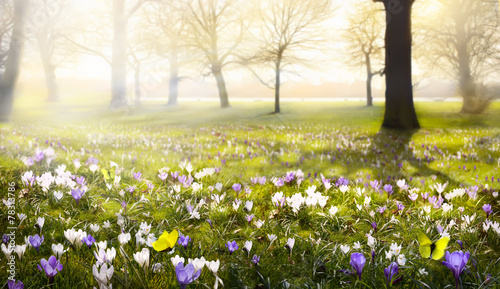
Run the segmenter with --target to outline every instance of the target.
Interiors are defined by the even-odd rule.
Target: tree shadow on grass
[[[438,182],[447,182],[453,186],[459,186],[460,182],[439,170],[431,168],[430,164],[437,160],[429,156],[423,158],[414,154],[417,145],[412,140],[418,130],[410,131],[403,131],[382,129],[375,133],[358,134],[353,130],[344,132],[342,137],[332,134],[328,136],[330,139],[340,137],[335,143],[342,143],[347,139],[350,143],[348,146],[344,145],[336,149],[332,148],[324,149],[319,148],[311,151],[303,151],[301,158],[308,158],[320,156],[330,156],[331,167],[340,165],[344,170],[348,174],[365,170],[372,170],[374,174],[366,177],[368,179],[377,179],[396,180],[397,178],[414,179],[418,178],[426,180],[435,177]],[[445,155],[438,147],[429,148],[433,155]]]

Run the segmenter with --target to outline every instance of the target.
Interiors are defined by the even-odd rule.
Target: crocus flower
[[[260,259],[260,257],[256,255],[254,255],[251,261],[255,264],[257,265],[259,263]]]
[[[448,250],[445,257],[446,261],[443,261],[442,264],[448,267],[452,272],[455,278],[455,283],[458,289],[459,279],[460,275],[463,270],[469,259],[469,252],[457,251],[450,253]]]
[[[90,249],[91,247],[94,243],[96,241],[95,238],[90,235],[83,237],[82,242],[82,243],[86,244]]]
[[[233,242],[228,241],[225,246],[227,247],[231,255],[234,251],[235,251],[239,249],[238,245],[237,245],[236,241],[231,241]]]
[[[41,237],[37,234],[34,236],[29,236],[29,239],[28,239],[32,247],[35,248],[39,253],[39,249],[44,240],[44,236],[41,236]]]
[[[460,246],[463,251],[463,242],[460,240],[455,241],[460,245]]]
[[[383,186],[384,191],[388,193],[388,195],[390,195],[394,192],[393,191],[392,185],[388,184],[387,184]]]
[[[393,278],[398,274],[399,270],[398,264],[396,262],[392,262],[388,267],[384,269],[384,274],[387,280],[388,285],[389,284],[392,284]]]
[[[40,264],[37,265],[39,271],[45,271],[46,276],[48,277],[50,282],[52,282],[54,278],[55,275],[63,269],[63,265],[58,261],[56,257],[52,255],[49,259],[48,261],[44,259],[41,259]]]
[[[77,204],[77,205],[79,204],[79,200],[83,197],[84,193],[84,191],[79,188],[78,188],[71,190],[71,193]]]
[[[192,264],[187,264],[184,268],[184,266],[183,262],[179,262],[176,267],[175,269],[177,280],[179,284],[181,289],[185,289],[187,285],[191,283],[199,277],[201,273],[201,269],[195,272],[194,265]]]
[[[213,222],[209,219],[206,220],[206,221],[211,227],[212,229],[213,227]]]
[[[187,247],[189,243],[192,239],[188,236],[184,236],[180,235],[179,237],[178,244],[182,245],[184,248],[188,248]]]
[[[366,260],[363,254],[361,253],[352,253],[351,255],[351,259],[350,263],[353,268],[357,273],[359,277],[359,280],[361,280],[361,276],[363,268],[365,264]]]
[[[149,265],[150,252],[149,249],[145,248],[143,248],[142,251],[134,253],[133,256],[136,262],[142,267],[148,267]]]
[[[241,184],[237,183],[236,183],[232,185],[232,189],[236,192],[238,193],[241,189]]]
[[[9,242],[10,238],[7,234],[4,234],[2,238],[2,242],[6,244]]]
[[[54,254],[57,258],[59,258],[63,255],[62,254],[66,252],[68,250],[64,250],[64,246],[61,244],[52,244],[52,250]]]
[[[9,280],[7,284],[8,284],[8,289],[24,289],[24,285],[23,282],[18,280],[17,282],[14,280]]]
[[[107,286],[114,273],[114,267],[111,265],[108,269],[108,266],[105,262],[100,268],[95,264],[93,265],[92,272],[94,277],[98,283],[99,287],[102,288],[101,285],[103,285]]]
[[[141,179],[142,175],[142,173],[140,172],[135,172],[137,173],[133,173],[133,175],[134,179],[139,180]]]
[[[486,204],[482,206],[483,211],[484,210],[487,215],[488,218],[489,216],[492,212],[491,206],[490,204]]]

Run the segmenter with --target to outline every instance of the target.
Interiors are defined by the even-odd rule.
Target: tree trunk
[[[373,76],[373,74],[371,70],[371,61],[370,57],[368,53],[365,53],[365,58],[367,73],[366,84],[367,102],[367,106],[373,106],[372,90],[372,86],[371,84]]]
[[[136,105],[140,105],[141,103],[141,95],[142,97],[141,90],[141,82],[140,78],[141,72],[141,65],[139,61],[138,61],[135,68],[134,76],[135,94],[135,101]]]
[[[47,101],[52,102],[57,101],[59,98],[58,88],[57,86],[55,72],[55,68],[51,61],[51,56],[50,49],[48,41],[49,36],[47,31],[41,31],[37,36],[37,40],[38,44],[45,76],[45,80],[48,92]]]
[[[454,21],[457,34],[457,40],[456,45],[458,60],[459,68],[458,66],[459,80],[459,94],[463,99],[463,105],[461,111],[463,113],[478,113],[477,110],[479,106],[478,100],[475,98],[476,86],[471,75],[470,60],[468,51],[466,35],[465,30],[465,20],[459,19]]]
[[[227,92],[224,78],[222,74],[221,67],[219,64],[212,64],[212,72],[216,80],[218,88],[220,100],[221,108],[226,108],[230,107],[228,99],[228,95]]]
[[[278,56],[278,58],[276,63],[275,72],[275,109],[274,113],[280,113],[280,81],[281,63],[281,59],[282,57],[280,53]]]
[[[12,111],[15,86],[19,75],[22,50],[25,39],[25,35],[26,15],[29,4],[29,0],[15,0],[14,15],[14,21],[12,34],[5,67],[5,71],[2,79],[0,79],[0,122],[7,122],[10,118]]]
[[[170,60],[170,72],[169,93],[169,97],[167,105],[172,106],[177,105],[178,101],[177,102],[178,94],[178,85],[179,81],[178,72],[178,49],[176,43],[174,43],[174,44],[171,51]]]
[[[119,108],[127,105],[126,92],[126,68],[127,56],[126,52],[127,46],[127,22],[125,14],[125,0],[113,0],[113,22],[114,32],[112,48],[112,99],[110,104],[110,108]]]
[[[394,1],[388,0],[383,1],[385,7],[387,24],[385,39],[386,56],[385,63],[386,87],[386,94],[385,113],[382,126],[386,128],[407,129],[415,129],[420,128],[414,107],[412,85],[411,51],[412,47],[411,20],[411,8],[414,0],[402,0],[398,1],[399,5],[395,5]]]

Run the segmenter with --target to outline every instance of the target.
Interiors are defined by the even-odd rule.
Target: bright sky
[[[69,78],[81,78],[100,79],[105,80],[110,78],[111,72],[109,64],[102,60],[100,57],[88,55],[81,55],[74,64],[65,68],[58,69],[57,73],[60,77]],[[348,72],[347,75],[345,69],[338,64],[332,61],[331,66],[327,68],[322,68],[321,71],[308,71],[300,74],[304,78],[314,80],[313,83],[318,84],[324,81],[345,82],[351,82],[353,77]],[[337,28],[345,25],[345,20],[348,14],[349,8],[353,6],[352,2],[348,1],[340,1],[333,1],[338,8],[334,15],[329,22],[329,26]],[[80,15],[84,15],[96,9],[100,4],[101,8],[103,3],[98,0],[72,0],[76,10],[78,10]],[[244,71],[235,71],[227,73],[227,79],[236,81],[249,78],[249,74]],[[333,45],[340,50],[340,45]]]
[[[76,59],[75,63],[64,68],[58,68],[57,73],[58,77],[63,78],[88,79],[109,80],[111,75],[110,65],[98,56],[82,55]],[[325,82],[338,82],[351,83],[356,80],[363,80],[363,75],[350,72],[341,61],[334,61],[333,56],[331,61],[327,60],[318,69],[301,71],[300,76],[290,79],[293,81],[299,81],[304,80],[313,84],[318,85]],[[338,7],[333,16],[328,22],[328,26],[334,29],[340,29],[346,26],[346,19],[353,9],[355,4],[354,1],[334,0],[334,5]],[[73,4],[79,15],[85,15],[103,7],[110,3],[105,3],[101,0],[72,0]],[[255,78],[247,71],[242,69],[225,73],[227,81],[241,81]],[[374,78],[373,81],[374,88],[381,87],[383,83],[381,78]],[[338,43],[339,42],[331,44],[333,50],[340,53],[342,44]],[[310,52],[314,59],[316,55],[320,56],[318,52]],[[131,83],[134,79],[130,74],[128,79]],[[382,4],[378,3],[373,3],[373,5],[379,5],[382,10]],[[209,76],[206,81],[212,81]],[[103,9],[111,9],[109,6]],[[359,0],[362,1],[372,1],[370,0]],[[193,75],[194,78],[199,75]]]

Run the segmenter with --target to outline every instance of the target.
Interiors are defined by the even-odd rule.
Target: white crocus
[[[247,252],[250,252],[252,247],[252,243],[253,245],[252,241],[245,241],[244,246],[243,246],[245,250],[246,248]]]
[[[55,191],[53,192],[54,198],[57,200],[55,201],[59,201],[63,198],[64,194],[62,192],[58,191]]]
[[[25,244],[21,245],[16,245],[14,250],[17,254],[19,258],[19,259],[23,259],[22,258],[26,250],[27,245]]]
[[[90,229],[95,233],[99,231],[100,227],[98,224],[90,224]]]
[[[112,277],[114,272],[114,267],[111,265],[108,269],[108,265],[105,263],[99,268],[95,263],[93,266],[92,271],[93,275],[98,283],[100,288],[104,285],[107,286]]]
[[[10,261],[10,256],[12,252],[12,250],[10,250],[3,242],[1,245],[1,249],[4,254],[5,254],[6,258],[6,259]]]
[[[177,267],[178,263],[182,262],[184,265],[185,260],[184,258],[179,256],[180,255],[176,255],[176,256],[171,258],[171,261],[174,267]]]
[[[206,265],[209,270],[215,274],[217,273],[220,265],[220,262],[218,258],[216,261],[207,261],[205,265]]]
[[[346,254],[350,251],[350,246],[348,245],[341,245],[340,248],[343,253]]]
[[[44,217],[38,217],[36,222],[36,226],[37,224],[40,228],[41,229],[43,228],[45,219]]]
[[[253,206],[253,201],[246,201],[245,204],[245,209],[249,212],[252,210]]]
[[[271,243],[277,239],[277,236],[273,234],[268,234],[268,237]]]
[[[329,209],[329,213],[331,216],[335,216],[338,211],[339,210],[337,206],[333,206]]]
[[[131,234],[129,233],[120,233],[122,234],[118,235],[118,240],[119,242],[122,246],[129,242],[131,239]]]
[[[134,253],[133,256],[136,262],[142,267],[148,267],[149,265],[149,261],[150,253],[149,249],[145,248],[143,248],[140,252]]]
[[[64,246],[61,244],[52,244],[52,250],[57,259],[59,259],[62,255],[62,254],[66,252],[68,250],[64,250]]]
[[[188,263],[189,263],[193,264],[194,268],[194,271],[197,272],[197,271],[202,269],[205,265],[206,261],[204,257],[200,257],[202,258],[188,259]]]

